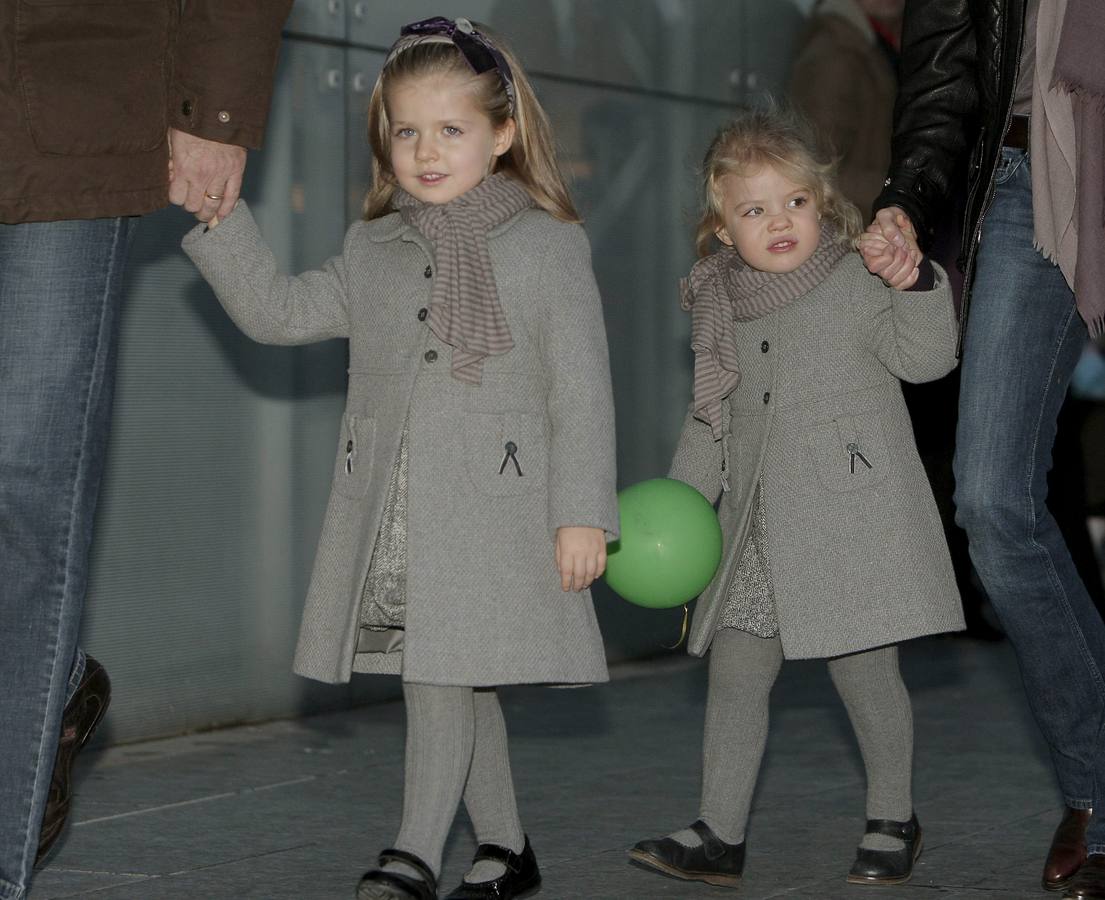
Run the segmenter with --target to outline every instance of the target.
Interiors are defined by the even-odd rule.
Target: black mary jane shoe
[[[628,851],[630,859],[638,864],[676,878],[703,882],[717,886],[736,887],[740,883],[745,857],[745,841],[735,844],[724,843],[701,819],[688,826],[700,837],[701,845],[694,847],[688,847],[669,837],[641,841]]]
[[[356,896],[358,900],[437,900],[437,885],[435,876],[425,862],[416,855],[400,850],[390,848],[381,852],[378,859],[379,868],[371,870],[364,875],[358,885]],[[385,871],[381,868],[389,862],[400,862],[416,870],[421,877],[421,880],[395,872]]]
[[[911,878],[914,865],[921,853],[923,840],[921,827],[914,812],[908,822],[879,819],[868,820],[866,824],[866,834],[877,834],[902,840],[905,846],[901,849],[889,851],[858,848],[856,858],[847,877],[847,882],[854,884],[883,885],[903,883]]]
[[[472,883],[463,882],[447,896],[446,900],[508,900],[532,896],[540,890],[541,876],[527,835],[522,853],[516,853],[505,847],[491,844],[480,844],[473,859],[473,864],[483,861],[496,861],[507,867],[504,874],[492,880]]]

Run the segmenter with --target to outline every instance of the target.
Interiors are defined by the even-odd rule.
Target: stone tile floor
[[[1061,807],[1044,747],[1027,712],[1011,648],[954,637],[915,642],[903,649],[903,670],[913,695],[916,731],[915,803],[926,834],[925,850],[911,883],[893,888],[848,887],[843,879],[862,828],[864,776],[845,715],[821,662],[787,663],[774,692],[771,736],[750,827],[746,877],[739,891],[671,880],[627,864],[625,849],[637,840],[685,825],[696,817],[705,674],[703,662],[675,656],[618,667],[610,684],[580,691],[521,687],[503,690],[519,803],[545,877],[541,897],[548,900],[686,898],[919,898],[939,896],[964,900],[1042,898],[1038,872]],[[403,708],[392,702],[333,714],[86,752],[79,763],[73,826],[35,882],[30,898],[241,900],[348,900],[374,853],[395,838],[402,797]],[[461,812],[446,850],[443,893],[458,881],[475,846],[470,827]]]

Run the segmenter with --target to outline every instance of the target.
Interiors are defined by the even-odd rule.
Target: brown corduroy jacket
[[[168,204],[168,128],[176,128],[204,138],[255,148],[260,146],[268,111],[281,28],[293,0],[131,0],[111,3],[50,0],[6,0],[0,4],[0,222],[6,223],[143,214]]]

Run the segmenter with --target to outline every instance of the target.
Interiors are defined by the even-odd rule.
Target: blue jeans
[[[972,561],[1016,652],[1030,708],[1048,744],[1061,791],[1069,807],[1096,809],[1086,837],[1090,853],[1105,853],[1105,744],[1101,738],[1105,715],[1105,626],[1080,578],[1057,525],[1045,503],[1057,417],[1088,332],[1076,310],[1074,297],[1059,269],[1032,247],[1033,222],[1029,160],[1025,152],[1006,148],[998,171],[995,197],[983,229],[963,351],[955,465],[957,521],[967,531]]]
[[[25,897],[36,853],[65,703],[83,674],[84,658],[76,648],[84,598],[94,513],[108,438],[123,272],[134,219],[97,220],[0,225],[0,724],[0,899],[14,900]]]

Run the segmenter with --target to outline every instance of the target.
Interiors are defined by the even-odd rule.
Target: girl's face
[[[390,89],[387,105],[391,129],[391,165],[400,186],[417,199],[428,203],[441,204],[451,201],[479,184],[492,170],[495,160],[510,148],[516,130],[513,118],[497,128],[477,104],[471,85],[464,79],[446,76],[408,78]]]
[[[776,274],[789,273],[808,260],[817,248],[820,232],[820,216],[811,190],[793,182],[767,164],[746,177],[732,174],[719,178],[719,184],[723,226],[715,233],[722,242],[735,248],[745,263],[755,269]]]

